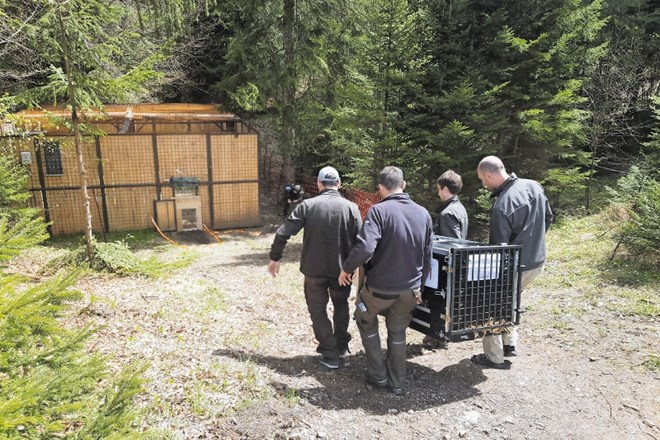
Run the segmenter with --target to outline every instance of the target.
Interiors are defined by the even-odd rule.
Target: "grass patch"
[[[211,313],[221,311],[226,313],[229,309],[229,305],[227,301],[227,293],[214,286],[210,286],[205,289],[204,295],[207,299],[206,304],[206,310]]]
[[[293,407],[297,405],[300,401],[300,395],[298,390],[299,389],[291,387],[293,388],[288,388],[286,391],[286,397],[287,403],[289,407]]]
[[[660,372],[660,356],[654,354],[650,354],[648,360],[644,361],[643,366],[651,371]]]
[[[124,242],[130,244],[133,249],[145,249],[152,248],[159,245],[164,245],[168,243],[155,231],[151,229],[126,232],[127,231],[112,232],[101,234],[95,233],[96,240],[103,243]],[[43,245],[50,246],[57,248],[70,248],[84,245],[85,241],[84,235],[80,234],[73,234],[69,235],[60,235],[49,238]]]
[[[247,332],[243,329],[232,331],[231,335],[228,335],[225,340],[225,346],[248,351],[258,351],[263,349],[264,345],[270,343],[267,337],[273,334],[273,330],[266,322],[257,322],[255,326],[253,326],[250,332]]]
[[[258,366],[252,362],[248,360],[240,362],[213,363],[209,369],[193,371],[194,378],[185,388],[185,399],[195,414],[202,416],[215,418],[229,415],[237,411],[245,409],[262,402],[273,394],[272,390],[268,382],[260,372]]]
[[[660,317],[660,296],[656,287],[660,282],[660,272],[654,262],[648,261],[629,255],[622,254],[610,261],[612,252],[616,244],[610,232],[614,227],[614,222],[604,213],[577,219],[565,218],[552,227],[547,238],[548,255],[545,273],[534,283],[549,289],[564,289],[571,290],[575,296],[581,296],[591,301],[592,305],[605,308],[620,314],[648,317]],[[576,309],[570,311],[579,317],[583,313]]]
[[[97,242],[93,243],[94,259],[92,264],[88,264],[85,245],[80,246],[52,260],[45,265],[41,272],[46,274],[53,273],[65,268],[86,267],[94,271],[120,274],[124,276],[135,275],[141,275],[154,278],[163,276],[173,270],[188,266],[196,257],[196,252],[186,251],[177,259],[169,262],[162,262],[155,255],[144,259],[138,256],[130,250],[126,242],[119,241],[110,243],[101,243]]]
[[[553,321],[551,325],[551,327],[555,329],[560,330],[568,331],[573,330],[573,326],[570,325],[570,324],[559,321]]]

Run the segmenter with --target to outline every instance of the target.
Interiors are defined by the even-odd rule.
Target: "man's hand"
[[[275,278],[278,276],[280,268],[280,263],[281,262],[277,261],[270,260],[267,267],[268,272],[270,273],[273,278]]]
[[[351,285],[352,281],[352,274],[342,271],[339,276],[338,279],[338,283],[342,286],[347,286]]]

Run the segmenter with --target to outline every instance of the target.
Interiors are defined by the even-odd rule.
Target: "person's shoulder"
[[[351,211],[355,213],[359,213],[359,207],[356,203],[352,201],[342,197],[339,202],[346,210],[346,208]]]
[[[521,186],[525,186],[542,187],[541,185],[538,181],[531,179],[522,178],[518,178],[515,183],[516,183]]]
[[[521,190],[533,193],[534,194],[544,193],[544,189],[542,185],[538,181],[531,179],[518,179]]]
[[[412,205],[418,214],[425,217],[431,218],[431,216],[428,210],[417,202],[413,202],[413,204]],[[447,210],[442,210],[444,211],[439,214],[443,216],[443,212]]]

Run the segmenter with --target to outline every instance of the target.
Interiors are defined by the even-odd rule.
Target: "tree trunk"
[[[94,259],[92,219],[90,205],[90,200],[88,192],[86,170],[84,158],[82,150],[80,127],[78,112],[78,105],[76,101],[76,88],[71,69],[70,60],[70,52],[65,25],[60,9],[58,9],[58,15],[61,34],[61,39],[63,56],[64,72],[67,79],[68,93],[68,100],[71,107],[72,124],[74,136],[74,141],[78,163],[85,221],[86,252],[88,261],[91,265]]]
[[[74,135],[74,140],[80,176],[81,192],[83,203],[85,227],[86,252],[89,263],[91,264],[94,258],[93,243],[94,238],[93,234],[92,219],[88,189],[86,168],[81,143],[81,136],[78,116],[76,107],[72,105],[72,116]],[[70,82],[70,87],[73,88],[73,86]]]
[[[284,56],[284,73],[283,90],[281,139],[282,143],[283,167],[283,176],[287,182],[293,182],[295,177],[294,168],[291,158],[294,152],[295,144],[295,95],[296,89],[295,46],[295,14],[296,0],[284,0],[283,32]]]

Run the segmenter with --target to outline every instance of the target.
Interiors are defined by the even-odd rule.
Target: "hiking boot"
[[[387,379],[377,380],[374,379],[368,376],[367,375],[366,380],[367,384],[373,386],[380,388],[383,388],[389,385]]]
[[[511,363],[510,361],[506,361],[502,363],[496,363],[492,361],[483,353],[471,356],[471,361],[476,364],[484,366],[484,367],[505,370],[510,369]]]
[[[321,364],[329,369],[338,369],[339,367],[339,360],[337,359],[332,359],[325,356],[321,356],[319,359],[320,364]]]
[[[397,388],[389,386],[388,387],[391,393],[397,396],[400,396],[405,394],[405,390],[402,388]]]
[[[339,357],[341,358],[345,358],[351,353],[349,347],[349,343],[352,338],[350,334],[346,333],[343,337],[337,337],[337,342]]]
[[[515,357],[518,355],[516,351],[516,347],[512,345],[504,345],[503,347],[504,353],[504,357]]]

